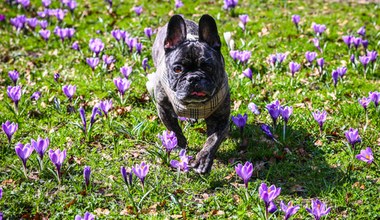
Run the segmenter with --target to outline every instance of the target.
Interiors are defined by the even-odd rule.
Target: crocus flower
[[[358,34],[364,37],[366,33],[366,31],[365,26],[363,26],[359,28],[357,32],[357,34]]]
[[[245,115],[243,116],[240,114],[239,114],[235,117],[236,116],[232,116],[232,120],[236,126],[240,129],[240,132],[243,132],[243,130],[247,122],[247,118],[248,118],[247,114],[243,114]]]
[[[247,161],[244,165],[243,165],[239,163],[236,167],[235,165],[235,170],[238,176],[242,179],[244,183],[246,188],[248,188],[248,183],[253,173],[253,167],[252,163],[251,163]]]
[[[288,202],[288,205],[284,205],[286,204],[282,201],[280,203],[281,210],[285,213],[284,220],[287,220],[297,212],[300,208],[300,206],[294,206],[292,202]]]
[[[93,71],[94,71],[96,67],[99,63],[99,58],[95,57],[90,57],[92,58],[86,58],[86,61],[89,66],[90,66]]]
[[[232,9],[236,7],[238,3],[238,0],[224,0],[224,4],[223,8],[226,10]]]
[[[78,41],[77,41],[73,42],[73,43],[71,47],[73,50],[79,51],[80,49]]]
[[[3,192],[3,190],[0,186],[0,200],[2,198]]]
[[[369,40],[362,40],[361,43],[364,49],[367,50],[369,42],[367,41]]]
[[[277,53],[276,56],[276,62],[280,64],[285,60],[286,56],[286,54],[282,53]]]
[[[124,181],[128,186],[131,186],[132,185],[132,181],[133,173],[130,171],[127,172],[126,168],[123,166],[121,166],[120,171]]]
[[[34,92],[30,98],[32,99],[30,100],[34,100],[37,101],[41,96],[41,92],[39,91],[35,91],[37,92]]]
[[[177,145],[178,141],[176,135],[173,131],[165,131],[167,130],[163,131],[162,135],[158,135],[158,138],[161,140],[162,144],[165,148],[168,153],[170,153]]]
[[[296,26],[297,28],[300,21],[300,15],[292,15],[292,21]]]
[[[31,30],[32,28],[33,32],[38,24],[38,19],[36,18],[27,18],[26,21],[27,24],[30,28]]]
[[[40,159],[43,160],[43,157],[50,143],[50,142],[49,138],[43,139],[39,137],[38,137],[37,141],[33,139],[31,139],[31,145],[37,153],[38,154]]]
[[[314,118],[317,121],[318,125],[319,123],[320,131],[322,131],[322,128],[325,121],[326,121],[327,113],[326,111],[322,111],[322,112],[318,110],[316,110],[316,111],[312,113],[312,114]]]
[[[322,24],[319,24],[313,23],[312,27],[314,31],[317,35],[321,35],[326,29],[326,26]]]
[[[105,100],[100,102],[99,104],[100,108],[104,113],[107,118],[108,114],[108,113],[111,108],[112,110],[112,104],[113,104],[111,99],[109,100]]]
[[[253,113],[257,115],[261,114],[260,113],[260,112],[256,104],[252,103],[249,103],[248,105],[248,109]]]
[[[311,63],[313,62],[317,55],[315,52],[311,52],[307,51],[305,54],[305,57],[308,62]]]
[[[146,72],[147,69],[150,69],[150,67],[148,63],[148,58],[144,58],[142,62],[142,66],[145,72]]]
[[[353,53],[350,57],[350,60],[352,64],[356,65],[355,62],[355,56]]]
[[[11,25],[15,27],[17,31],[19,31],[23,28],[24,28],[26,21],[26,16],[24,15],[19,15],[14,18],[11,18],[10,21]]]
[[[131,83],[132,82],[124,78],[115,78],[114,81],[114,83],[121,95],[124,95],[127,89],[129,89]]]
[[[13,135],[18,129],[18,124],[13,122],[12,124],[10,121],[6,121],[5,123],[2,123],[2,129],[6,135],[8,139],[8,142],[11,143],[11,140]]]
[[[324,58],[319,58],[318,60],[317,58],[317,63],[321,70],[321,72],[322,72],[324,65]]]
[[[75,32],[75,29],[73,28],[66,28],[66,34],[68,39],[70,39],[74,36]]]
[[[76,86],[74,85],[75,86],[71,85],[64,85],[62,88],[62,90],[69,100],[71,100],[74,95],[76,91]]]
[[[374,91],[376,92],[369,92],[369,96],[372,102],[374,102],[376,109],[378,105],[379,105],[380,99],[380,92]]]
[[[133,173],[139,178],[143,186],[144,186],[144,182],[145,178],[149,171],[149,165],[144,162],[143,162],[140,164],[141,165],[137,164],[133,167],[132,168]]]
[[[270,130],[270,126],[266,124],[261,124],[260,127],[262,131],[266,134],[268,138],[273,139],[274,139],[274,137],[271,131]]]
[[[122,38],[123,40],[121,30],[112,30],[111,33],[114,38],[118,41],[120,41]]]
[[[0,22],[2,22],[6,20],[6,16],[4,14],[0,14]]]
[[[339,74],[337,70],[333,70],[332,73],[332,77],[334,85],[334,87],[336,87],[338,80]]]
[[[100,116],[102,115],[101,111],[102,112],[100,108],[99,104],[95,104],[97,105],[93,105],[95,106],[93,107],[91,116],[90,121],[90,126],[92,127],[96,119],[97,114],[98,115]]]
[[[280,110],[281,115],[285,122],[285,124],[287,124],[289,119],[289,118],[293,112],[293,108],[288,106],[284,107],[281,107]]]
[[[141,54],[142,50],[142,46],[143,48],[142,43],[138,42],[135,44],[136,53],[137,52],[139,54]]]
[[[113,63],[115,62],[115,60],[113,56],[109,56],[105,54],[102,56],[102,58],[104,63],[108,66]]]
[[[367,51],[367,57],[371,58],[370,59],[370,62],[374,63],[376,60],[378,55],[377,51]]]
[[[22,93],[21,88],[20,86],[8,86],[7,89],[7,94],[10,99],[15,103],[16,109],[18,108],[18,103],[21,98]]]
[[[367,108],[371,101],[372,101],[370,97],[362,97],[362,98],[358,100],[360,105],[364,108],[365,111],[367,111]]]
[[[353,37],[351,41],[351,42],[355,47],[355,49],[359,49],[358,48],[362,42],[362,38],[359,37],[355,38],[357,37]]]
[[[177,8],[177,9],[183,6],[184,5],[182,1],[180,0],[175,0],[175,8]]]
[[[48,25],[48,22],[45,20],[41,20],[40,19],[39,24],[41,28],[42,29],[46,29]]]
[[[85,133],[87,132],[87,124],[86,120],[85,111],[83,107],[82,106],[79,110],[80,117],[82,122],[83,128],[82,128]]]
[[[55,151],[51,149],[49,151],[49,156],[52,163],[56,166],[57,172],[59,177],[61,177],[61,168],[64,161],[66,157],[66,150],[60,151],[60,149],[58,149]]]
[[[239,25],[244,31],[245,29],[245,27],[249,19],[249,16],[246,14],[242,15],[240,15],[239,18],[240,20]]]
[[[89,45],[89,49],[90,48],[92,52],[94,52],[97,57],[101,51],[102,52],[104,48],[104,44],[101,39],[97,38],[93,39],[90,39]]]
[[[273,201],[269,203],[268,210],[269,213],[273,213],[277,211],[277,207]]]
[[[349,48],[350,48],[352,43],[352,39],[355,37],[351,35],[345,35],[347,36],[342,36],[343,41],[348,47]]]
[[[172,167],[180,170],[184,172],[188,172],[189,168],[188,166],[189,162],[192,158],[191,156],[187,156],[186,154],[186,150],[184,149],[182,149],[179,153],[179,161],[177,160],[171,160],[171,162],[170,163]]]
[[[48,41],[48,40],[50,36],[50,30],[45,30],[43,29],[39,31],[39,34],[41,37],[42,38],[46,41]]]
[[[60,9],[56,9],[55,13],[55,17],[59,20],[57,21],[63,21],[64,17],[65,17],[66,13],[64,10]]]
[[[46,8],[50,6],[51,2],[51,0],[42,0],[42,5]]]
[[[322,52],[322,50],[320,46],[319,39],[317,38],[313,38],[312,40],[315,47],[321,52]]]
[[[369,147],[368,146],[365,150],[361,150],[360,153],[361,154],[356,155],[356,157],[357,159],[367,163],[367,164],[371,164],[373,162],[374,158],[372,151],[373,150]]]
[[[143,10],[142,6],[136,6],[134,7],[133,8],[133,9],[137,16],[140,16]]]
[[[62,43],[67,36],[67,29],[58,27],[57,26],[54,30],[54,33],[61,39]]]
[[[26,163],[28,159],[32,153],[34,149],[30,145],[29,143],[24,145],[20,143],[17,143],[15,150],[17,155],[22,161],[25,170],[26,168]]]
[[[16,84],[18,79],[19,79],[19,72],[16,70],[11,70],[13,71],[9,71],[8,74],[8,75],[13,82],[15,84]]]
[[[59,78],[60,78],[60,74],[59,73],[55,73],[53,79],[54,77],[54,81],[57,82],[58,82]]]
[[[301,65],[297,63],[292,61],[292,62],[289,63],[289,69],[292,75],[293,78],[294,76],[294,74],[300,70]]]
[[[369,56],[359,56],[359,59],[363,66],[366,71],[367,67],[367,66],[371,59]]]
[[[30,5],[30,0],[17,0],[16,2],[20,4],[25,8],[29,7]]]
[[[133,50],[134,47],[135,49],[137,42],[138,44],[137,38],[133,38],[132,37],[128,38],[125,38],[125,41],[129,49],[130,54]]]
[[[358,133],[358,129],[356,129],[350,128],[349,130],[345,132],[345,135],[348,142],[352,147],[353,148],[354,148],[356,143],[360,143],[361,141],[361,139]]]
[[[252,70],[249,68],[247,68],[247,69],[243,71],[243,75],[251,80],[252,80]]]
[[[77,2],[74,0],[70,0],[67,4],[67,6],[69,9],[72,14],[77,6]]]
[[[75,218],[75,220],[94,220],[95,218],[96,217],[92,214],[88,212],[86,212],[83,217],[83,219],[80,215],[76,215]]]
[[[280,102],[277,100],[271,103],[266,105],[266,109],[267,109],[273,121],[274,125],[276,125],[277,118],[278,118],[281,112],[280,113],[281,107]]]
[[[264,183],[262,183],[259,188],[259,194],[260,198],[264,201],[266,209],[267,211],[270,203],[277,197],[278,197],[281,191],[281,188],[278,188],[273,185],[272,185],[268,188],[266,184]]]
[[[315,220],[320,220],[321,217],[328,214],[330,211],[331,207],[330,207],[326,209],[326,205],[324,203],[317,199],[313,200],[312,201],[311,208],[306,208],[307,211],[314,216]]]
[[[145,34],[150,40],[153,33],[152,28],[145,28],[144,31]]]
[[[85,166],[83,171],[84,181],[85,179],[85,184],[86,188],[88,187],[90,182],[91,168],[89,166]]]
[[[343,78],[347,71],[347,68],[345,67],[338,67],[336,70],[341,78]]]
[[[129,76],[132,72],[132,66],[131,66],[126,65],[122,67],[121,66],[120,71],[125,78],[128,79]]]

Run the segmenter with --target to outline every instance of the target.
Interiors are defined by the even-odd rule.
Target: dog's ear
[[[175,15],[173,16],[172,16],[168,24],[167,29],[167,34],[164,43],[164,48],[167,49],[171,49],[175,47],[181,43],[186,39],[187,32],[186,31],[186,25],[184,19],[179,15]]]
[[[204,42],[206,42],[208,45],[217,50],[220,51],[221,43],[216,24],[215,20],[209,15],[205,14],[200,18],[199,25],[199,41]]]

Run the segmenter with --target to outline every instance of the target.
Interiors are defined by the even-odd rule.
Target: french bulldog
[[[147,89],[153,97],[161,120],[170,131],[174,131],[177,137],[179,148],[187,148],[187,141],[178,122],[178,116],[196,119],[204,118],[207,126],[207,139],[202,150],[197,155],[191,166],[197,173],[206,173],[210,172],[216,152],[228,133],[230,113],[230,94],[227,76],[225,69],[224,59],[221,52],[221,43],[215,20],[209,15],[204,15],[201,17],[198,26],[195,22],[185,19],[179,15],[174,15],[166,25],[158,30],[156,38],[153,46],[152,55],[156,71],[155,73],[148,75]]]

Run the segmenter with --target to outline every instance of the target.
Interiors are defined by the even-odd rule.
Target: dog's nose
[[[196,75],[191,75],[193,76],[189,76],[187,80],[192,84],[194,84],[200,81],[200,77]]]

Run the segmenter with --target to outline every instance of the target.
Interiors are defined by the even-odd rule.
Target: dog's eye
[[[183,67],[178,65],[179,66],[175,66],[173,69],[175,73],[182,73],[183,71]]]

